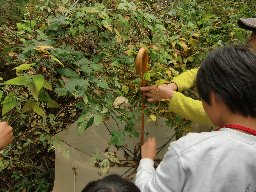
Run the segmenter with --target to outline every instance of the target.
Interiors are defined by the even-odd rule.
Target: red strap
[[[230,124],[223,126],[227,128],[239,130],[245,132],[249,134],[251,134],[255,136],[256,136],[256,130],[240,125],[234,124]]]

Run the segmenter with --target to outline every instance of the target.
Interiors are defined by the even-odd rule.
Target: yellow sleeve
[[[181,92],[184,90],[186,90],[190,88],[194,85],[198,70],[198,68],[194,68],[196,69],[187,70],[186,72],[182,73],[179,75],[173,78],[172,82],[176,84],[178,88],[178,91]]]
[[[179,92],[174,92],[173,96],[172,97],[169,102],[169,111],[172,112],[173,112],[183,117],[188,120],[206,125],[212,125],[212,123],[206,114],[203,108],[202,103],[201,101],[192,99],[192,98],[186,96]]]

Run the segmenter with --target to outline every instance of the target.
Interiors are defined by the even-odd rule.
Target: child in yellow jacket
[[[148,101],[151,102],[159,101],[169,99],[169,111],[177,114],[183,117],[188,120],[202,124],[212,126],[212,123],[206,114],[203,108],[201,101],[193,99],[182,94],[181,92],[190,88],[193,86],[197,75],[198,68],[192,69],[187,71],[176,77],[174,77],[171,84],[167,84],[156,86],[156,85],[145,87],[141,87],[141,91],[146,91],[146,96],[149,96]],[[241,28],[253,31],[247,44],[252,49],[256,51],[256,18],[246,18],[244,19],[242,18],[238,20],[238,24]]]
[[[159,101],[163,99],[169,99],[169,111],[177,114],[183,117],[188,120],[202,124],[207,125],[212,125],[211,121],[209,119],[205,113],[201,101],[192,99],[193,98],[188,97],[181,93],[181,92],[190,88],[194,85],[194,82],[196,78],[198,68],[194,69],[192,69],[185,72],[178,76],[173,79],[171,84],[165,84],[157,86],[153,85],[154,86],[142,87],[141,88],[142,91],[147,91],[146,96],[149,96],[148,101],[151,102]]]
[[[194,69],[192,69],[185,72],[178,76],[173,78],[172,83],[176,85],[177,87],[177,91],[173,92],[173,94],[169,102],[169,110],[191,121],[206,125],[212,125],[211,121],[210,120],[204,111],[201,100],[195,100],[182,94],[181,92],[190,88],[194,86],[194,82],[196,78],[197,74],[198,68]]]

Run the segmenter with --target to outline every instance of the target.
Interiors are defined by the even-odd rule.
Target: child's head
[[[139,188],[133,183],[128,180],[125,179],[118,175],[114,174],[112,175],[110,175],[98,180],[88,183],[82,192],[140,192]]]
[[[233,114],[238,114],[245,117],[251,117],[256,118],[256,54],[245,48],[232,46],[218,49],[209,53],[206,59],[202,63],[199,69],[196,82],[199,94],[203,101],[203,104],[206,112],[213,123],[219,126],[223,126],[223,117],[224,119],[227,111]]]
[[[256,29],[256,17],[251,17],[253,18],[240,18],[237,22],[239,27],[245,29],[245,30],[254,31],[255,33]]]
[[[253,49],[255,52],[256,50],[256,17],[252,18],[240,18],[238,21],[238,26],[246,30],[251,31],[252,31],[252,32],[249,38],[248,43],[247,43],[249,47]]]

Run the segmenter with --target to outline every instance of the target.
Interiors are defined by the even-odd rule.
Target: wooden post
[[[144,78],[144,74],[148,69],[148,52],[147,48],[140,48],[139,52],[138,53],[135,61],[136,73],[138,75],[140,75],[141,79],[141,86],[146,86],[146,80]],[[142,106],[141,123],[141,133],[140,144],[143,145],[144,141],[144,118],[145,100],[145,92],[142,92]]]

